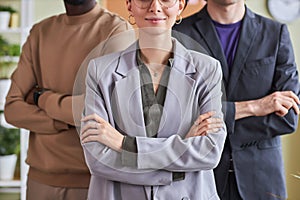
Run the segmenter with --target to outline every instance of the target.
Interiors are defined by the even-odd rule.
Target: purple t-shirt
[[[213,21],[223,49],[223,51],[226,57],[228,66],[229,68],[230,69],[233,63],[236,51],[241,30],[242,21],[237,22],[232,24],[221,24],[215,21]]]

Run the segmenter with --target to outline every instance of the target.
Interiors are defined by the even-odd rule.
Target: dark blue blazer
[[[226,59],[213,24],[205,7],[197,13],[184,19],[181,24],[175,26],[174,30],[184,33],[184,35],[176,33],[173,34],[187,47],[195,50],[204,51],[221,62],[223,74],[224,92],[224,104],[225,120],[228,131],[227,142],[220,162],[218,166],[214,171],[219,195],[223,194],[227,182],[230,154],[233,160],[239,191],[243,199],[248,200],[271,200],[286,199],[286,195],[285,178],[281,148],[281,141],[279,136],[293,132],[297,129],[298,117],[292,108],[286,116],[282,117],[272,114],[261,117],[249,117],[238,120],[234,120],[235,114],[235,109],[234,102],[258,99],[277,91],[291,90],[299,96],[299,85],[297,69],[295,62],[294,54],[287,26],[263,17],[256,14],[247,8],[243,21],[241,33],[237,50],[232,68],[228,68]],[[187,40],[186,35],[191,37],[194,41]]]

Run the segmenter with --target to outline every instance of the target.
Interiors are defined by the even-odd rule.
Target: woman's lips
[[[153,23],[158,23],[163,21],[167,18],[145,18],[146,21],[149,21]]]

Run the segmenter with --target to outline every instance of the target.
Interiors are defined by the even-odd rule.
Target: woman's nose
[[[152,2],[149,9],[151,13],[152,12],[155,12],[153,13],[157,12],[161,12],[162,10],[162,6],[163,6],[160,2],[159,0],[152,0]]]

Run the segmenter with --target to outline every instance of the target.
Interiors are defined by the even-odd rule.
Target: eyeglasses
[[[145,9],[150,7],[153,1],[154,0],[132,0],[136,5],[138,7],[142,9]],[[172,7],[176,4],[177,0],[158,0],[161,5],[162,6],[167,8],[171,8]]]

